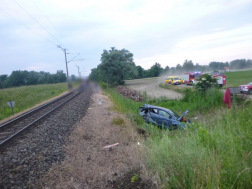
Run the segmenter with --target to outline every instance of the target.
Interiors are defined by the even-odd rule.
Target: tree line
[[[109,50],[104,50],[101,56],[101,63],[95,68],[91,69],[91,72],[89,76],[89,80],[99,81],[103,81],[109,84],[113,85],[117,85],[124,84],[124,80],[137,79],[151,77],[155,77],[159,76],[163,74],[177,74],[187,72],[202,71],[200,72],[214,71],[218,70],[219,71],[224,70],[225,67],[229,67],[231,69],[241,69],[252,68],[252,60],[248,60],[242,59],[238,60],[234,60],[230,62],[210,62],[209,65],[201,65],[198,63],[194,64],[191,60],[185,60],[183,64],[177,64],[176,67],[169,67],[168,65],[164,68],[162,68],[160,63],[157,62],[152,65],[150,69],[146,70],[140,66],[136,66],[133,60],[133,54],[125,49],[119,50],[113,47]]]
[[[47,84],[55,83],[66,82],[67,78],[65,72],[64,74],[62,70],[58,70],[55,74],[50,74],[49,72],[39,71],[41,72],[32,71],[28,71],[24,70],[24,71],[19,70],[17,71],[13,71],[10,76],[6,75],[0,75],[0,88],[18,87],[21,86],[28,85]]]

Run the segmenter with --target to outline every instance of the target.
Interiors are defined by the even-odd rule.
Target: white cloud
[[[252,43],[251,39],[252,35],[252,21],[246,21],[246,17],[252,17],[252,13],[248,11],[248,7],[252,5],[251,0],[157,0],[145,0],[147,1],[135,0],[122,1],[114,0],[45,0],[41,1],[37,0],[16,0],[26,10],[41,24],[48,30],[46,31],[42,28],[13,1],[5,1],[1,2],[1,9],[8,13],[29,27],[34,29],[39,35],[30,30],[28,30],[0,14],[0,27],[3,28],[0,32],[0,56],[3,62],[8,62],[7,66],[0,63],[1,68],[0,73],[9,73],[14,69],[40,69],[45,71],[56,72],[57,69],[65,69],[63,53],[59,49],[49,50],[55,48],[59,40],[69,51],[74,51],[73,46],[79,52],[81,52],[86,61],[77,64],[88,70],[97,66],[100,62],[100,56],[103,49],[108,49],[113,46],[119,49],[125,48],[133,53],[136,64],[140,65],[147,69],[155,62],[160,62],[164,68],[167,64],[174,66],[178,63],[182,63],[186,59],[191,59],[195,62],[206,64],[213,60],[220,61],[228,61],[238,58],[252,58],[249,51]],[[69,65],[70,75],[73,74],[77,75],[77,70],[75,64]],[[47,17],[46,19],[32,2],[34,1]],[[225,17],[225,14],[234,14],[236,19]],[[221,24],[216,24],[213,18],[214,16]],[[55,45],[47,41],[44,38],[51,40]],[[47,19],[48,17],[54,26]],[[225,24],[228,20],[229,25]],[[50,35],[51,33],[57,40]],[[244,19],[238,19],[243,16]]]

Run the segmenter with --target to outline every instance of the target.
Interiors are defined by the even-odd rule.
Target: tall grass
[[[26,86],[13,88],[5,89],[1,89],[0,92],[0,120],[1,120],[12,115],[12,111],[10,107],[7,104],[8,101],[15,101],[15,104],[14,113],[17,113],[31,107],[44,101],[48,99],[56,96],[62,93],[67,90],[67,84],[65,83],[58,83],[56,84],[48,84],[42,85]]]
[[[238,109],[235,117],[232,110],[225,113],[221,112],[223,93],[216,91],[208,91],[205,97],[201,97],[191,91],[187,91],[187,95],[181,100],[155,99],[150,100],[148,103],[166,107],[178,109],[188,109],[193,112],[198,110],[215,115],[202,123],[192,124],[192,126],[183,131],[171,131],[158,129],[140,121],[138,109],[143,103],[138,103],[132,100],[124,98],[123,96],[110,89],[106,91],[110,94],[110,98],[115,102],[117,110],[130,116],[135,123],[140,127],[145,129],[149,132],[149,136],[146,141],[146,154],[145,163],[150,173],[158,176],[161,182],[161,188],[251,188],[252,184],[251,178],[252,172],[252,106],[252,102],[247,102],[242,109]]]
[[[168,188],[251,188],[252,184],[251,176],[252,174],[252,158],[251,154],[252,134],[252,105],[244,110],[239,110],[237,114],[236,119],[231,112],[223,116],[217,116],[213,125],[206,123],[195,125],[183,132],[177,130],[175,135],[163,134],[163,136],[159,138],[149,138],[146,150],[147,152],[146,160],[150,171],[158,174],[163,185]],[[217,111],[216,114],[221,113]]]
[[[213,109],[216,108],[223,106],[223,93],[220,91],[214,88],[207,91],[204,96],[191,89],[187,88],[183,90],[184,95],[182,99],[179,100],[175,99],[168,99],[164,97],[160,98],[154,98],[147,101],[147,103],[158,106],[164,107],[168,109],[170,109],[176,112],[181,114],[182,113],[187,109],[189,110],[189,114],[188,115],[192,116],[197,112],[201,112],[202,114],[207,113]]]

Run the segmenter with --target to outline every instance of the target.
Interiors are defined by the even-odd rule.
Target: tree
[[[194,70],[194,65],[192,61],[192,60],[187,61],[189,60],[185,60],[184,65],[183,63],[183,68],[185,72],[190,72]]]
[[[144,76],[144,69],[140,66],[136,66],[138,73],[138,78],[143,78]]]
[[[230,62],[230,65],[232,69],[243,69],[248,68],[252,66],[251,61],[252,60],[247,60],[247,61],[244,59],[236,59],[238,60],[234,60]]]
[[[168,73],[170,69],[169,66],[166,66],[164,70],[167,74]]]
[[[181,65],[179,64],[177,64],[176,69],[177,74],[178,73],[183,71],[181,70],[183,70]]]
[[[162,69],[160,63],[157,63],[157,62],[151,67],[150,71],[150,75],[152,75],[149,77],[156,77],[160,75],[162,71]]]
[[[3,88],[3,84],[6,79],[7,79],[8,75],[0,75],[0,88]]]
[[[92,70],[91,68],[91,72],[89,76],[89,80],[94,81],[98,81],[99,80],[99,76],[97,68],[93,68]]]
[[[127,50],[126,49],[118,50],[114,47],[112,47],[110,51],[104,50],[102,55],[101,56],[101,64],[98,65],[98,72],[102,79],[109,84],[117,85],[120,84],[124,84],[124,80],[127,76],[136,77],[138,74],[135,64],[133,61],[133,54],[131,53]]]

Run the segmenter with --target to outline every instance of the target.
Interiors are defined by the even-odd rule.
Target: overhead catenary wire
[[[33,29],[28,26],[15,18],[1,9],[0,10],[1,11],[0,13],[3,13],[1,14],[13,21],[20,25],[21,25],[27,29],[32,31],[33,32],[37,35],[38,35],[44,39],[48,41],[54,45],[58,45],[49,39],[38,33]]]
[[[18,3],[14,0],[13,1],[25,12],[36,22],[51,36],[53,38],[60,44],[62,45],[62,43],[55,37],[41,24],[28,12]]]
[[[73,46],[64,36],[55,26],[50,20],[43,12],[37,5],[33,0],[31,0],[32,2],[36,7],[44,16],[51,24],[58,33],[64,38],[73,49],[77,52],[77,51]]]

